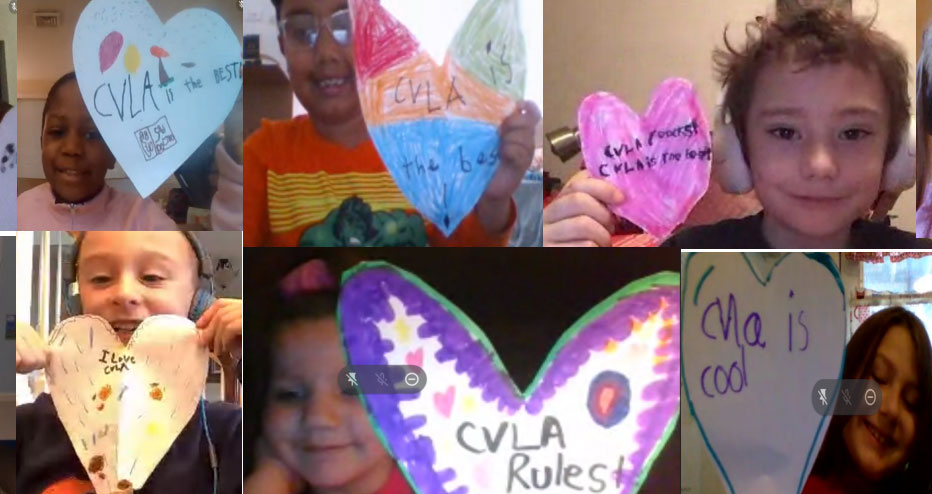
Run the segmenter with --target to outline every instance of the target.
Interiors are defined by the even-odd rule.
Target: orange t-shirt
[[[455,232],[448,239],[432,224],[422,218],[398,188],[382,161],[370,139],[351,149],[325,139],[317,133],[307,115],[284,121],[263,121],[262,127],[246,140],[244,147],[244,245],[248,247],[261,246],[503,246],[507,244],[511,227],[498,234],[487,234],[474,213],[466,217]],[[508,225],[514,225],[516,213],[513,203]]]

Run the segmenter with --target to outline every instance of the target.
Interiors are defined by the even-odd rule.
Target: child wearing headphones
[[[101,316],[109,322],[122,342],[128,343],[138,325],[147,317],[160,314],[173,314],[195,319],[200,341],[221,359],[239,360],[242,346],[242,301],[232,299],[213,299],[210,262],[194,235],[178,232],[90,232],[79,234],[75,244],[75,278],[79,287],[79,312]],[[185,492],[233,494],[241,491],[241,443],[242,413],[238,406],[226,403],[207,403],[190,420],[139,492],[169,492],[183,486]],[[49,395],[42,393],[33,403],[17,407],[17,488],[18,492],[82,494],[93,490],[84,468],[74,451]],[[48,357],[47,345],[36,332],[26,324],[18,323],[16,331],[16,372],[26,373],[45,367]]]
[[[883,210],[891,195],[911,186],[915,174],[909,157],[907,133],[909,128],[908,64],[900,47],[886,35],[846,12],[822,7],[800,7],[748,24],[748,42],[738,49],[726,41],[725,48],[715,51],[714,61],[725,90],[723,109],[734,125],[717,125],[713,150],[713,169],[726,192],[739,193],[754,189],[764,211],[750,217],[682,230],[664,242],[663,246],[687,248],[932,248],[932,242],[884,224],[864,220],[869,211]],[[624,201],[623,194],[604,182],[577,175],[544,213],[544,245],[608,245],[615,219],[605,205]]]

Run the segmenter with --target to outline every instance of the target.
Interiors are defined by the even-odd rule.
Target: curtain
[[[871,263],[883,263],[886,259],[894,263],[902,261],[906,259],[916,259],[932,255],[932,252],[851,252],[845,253],[846,259],[851,261]]]

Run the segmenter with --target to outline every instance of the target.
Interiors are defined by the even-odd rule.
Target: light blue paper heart
[[[218,13],[202,8],[184,9],[163,23],[146,0],[91,0],[83,10],[76,24],[72,50],[73,61],[81,95],[101,135],[141,196],[147,197],[180,167],[210,134],[214,133],[231,111],[242,86],[242,58],[239,40],[227,22]]]

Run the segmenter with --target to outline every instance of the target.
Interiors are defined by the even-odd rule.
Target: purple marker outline
[[[631,333],[632,316],[642,321],[659,308],[662,298],[668,303],[661,318],[675,317],[677,322],[669,328],[671,342],[656,351],[671,358],[654,366],[654,371],[662,376],[646,386],[640,398],[644,400],[659,400],[654,406],[641,412],[634,418],[641,427],[636,435],[639,448],[628,458],[620,479],[627,484],[620,494],[632,494],[638,491],[655,459],[673,431],[679,415],[680,303],[678,273],[660,273],[632,282],[590,310],[567,330],[554,346],[529,387],[522,393],[517,389],[485,334],[458,308],[414,275],[384,262],[366,262],[344,273],[338,310],[338,321],[348,364],[356,365],[388,364],[385,354],[394,349],[393,342],[381,337],[376,322],[393,319],[394,313],[388,302],[389,294],[403,300],[409,315],[420,315],[426,321],[416,329],[420,338],[438,337],[441,347],[434,357],[440,362],[455,360],[455,371],[469,377],[471,387],[482,389],[481,398],[487,402],[498,401],[498,410],[513,414],[523,407],[532,415],[539,413],[543,406],[587,361],[589,353],[602,350],[607,340],[625,341]],[[369,417],[383,444],[394,456],[409,482],[418,494],[469,494],[464,484],[450,490],[443,486],[456,478],[456,473],[449,468],[439,472],[434,471],[436,453],[430,437],[416,437],[415,431],[427,424],[425,415],[404,417],[400,410],[400,401],[419,399],[418,395],[359,395],[369,410]]]

